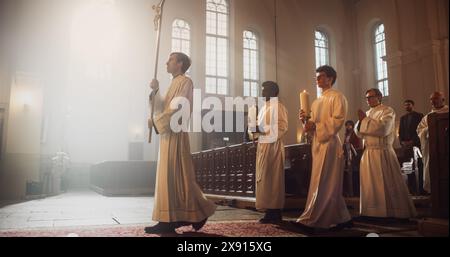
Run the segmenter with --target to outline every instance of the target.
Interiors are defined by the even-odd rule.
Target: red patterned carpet
[[[32,229],[10,230],[6,230],[0,231],[0,237],[297,237],[308,236],[305,233],[293,227],[287,222],[279,225],[269,224],[260,224],[254,221],[249,222],[211,222],[206,224],[200,231],[196,232],[189,226],[178,228],[177,233],[161,234],[145,234],[143,225],[88,226],[82,227]],[[402,231],[410,231],[415,229],[409,226],[403,227],[388,227],[384,226],[380,227],[368,226],[364,224],[360,224],[352,228],[337,232],[326,232],[315,234],[315,236],[346,237],[363,237],[370,233],[376,233],[380,234],[387,233],[398,233]]]
[[[156,237],[160,236],[175,237],[181,236],[202,237],[222,237],[261,236],[271,236],[275,237],[282,236],[302,236],[294,232],[288,231],[276,227],[278,225],[264,224],[260,224],[256,222],[221,222],[219,223],[207,223],[200,231],[196,232],[189,226],[178,228],[175,233],[163,234],[146,234],[144,231],[144,226],[139,226],[135,225],[129,226],[122,225],[106,226],[91,226],[75,228],[53,228],[37,229],[15,230],[8,230],[0,231],[0,237],[66,237],[70,236],[89,237]]]

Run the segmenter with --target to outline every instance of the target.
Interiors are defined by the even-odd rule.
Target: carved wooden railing
[[[207,194],[253,197],[255,196],[255,172],[256,150],[256,144],[250,143],[243,143],[243,144],[214,149],[195,153],[192,154],[193,158],[197,181],[203,192]],[[286,187],[286,192],[292,194],[298,195],[306,197],[309,185],[311,165],[310,145],[292,145],[285,147],[286,155],[285,165]]]
[[[255,173],[256,145],[252,143],[246,143],[244,144],[231,146],[204,151],[192,154],[193,158],[197,181],[204,193],[220,195],[241,196],[254,196],[255,185],[254,181]]]

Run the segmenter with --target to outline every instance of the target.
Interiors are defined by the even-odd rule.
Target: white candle
[[[300,104],[301,110],[303,110],[306,114],[308,117],[310,114],[310,110],[309,97],[309,93],[304,90],[304,91],[300,93]]]

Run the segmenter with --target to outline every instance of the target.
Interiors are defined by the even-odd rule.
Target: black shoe
[[[192,226],[195,230],[196,231],[200,230],[206,223],[208,219],[209,218],[205,218],[205,219],[199,222],[193,223],[192,222]]]
[[[149,234],[154,234],[171,233],[175,233],[175,230],[176,226],[174,223],[160,222],[155,225],[156,226],[149,227],[145,227],[144,231]]]
[[[258,222],[262,224],[277,224],[282,222],[282,218],[280,217],[269,217],[263,216],[265,217],[261,218]]]
[[[357,216],[359,217],[354,217],[353,220],[358,222],[371,223],[375,223],[380,221],[380,218],[368,216]]]
[[[345,229],[346,228],[352,228],[354,226],[352,220],[342,223],[336,225],[335,227],[331,228],[330,227],[330,231],[341,231]]]
[[[185,226],[189,226],[193,223],[190,222],[180,221],[176,222],[173,223],[175,223],[175,227],[177,228]]]
[[[279,223],[282,222],[282,211],[277,209],[278,210],[275,210],[273,214],[272,219],[275,223]]]
[[[259,220],[258,222],[262,224],[266,224],[271,223],[271,219],[267,218],[268,217],[264,217],[260,219]]]
[[[307,226],[301,223],[294,221],[289,222],[296,228],[300,230],[305,233],[310,234],[315,234],[315,228]]]
[[[259,220],[259,223],[266,224],[270,223],[275,224],[281,223],[282,221],[282,213],[280,209],[268,209],[265,214],[264,217]]]

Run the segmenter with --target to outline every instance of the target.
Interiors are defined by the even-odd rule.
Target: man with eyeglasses
[[[355,130],[358,136],[362,138],[364,142],[364,150],[360,164],[360,215],[364,217],[387,218],[395,218],[406,219],[416,216],[416,210],[411,198],[406,184],[401,175],[401,168],[394,150],[393,145],[395,137],[395,111],[390,107],[382,104],[382,94],[379,89],[373,88],[366,91],[366,100],[370,109],[366,112],[358,110],[359,121],[357,123]]]

